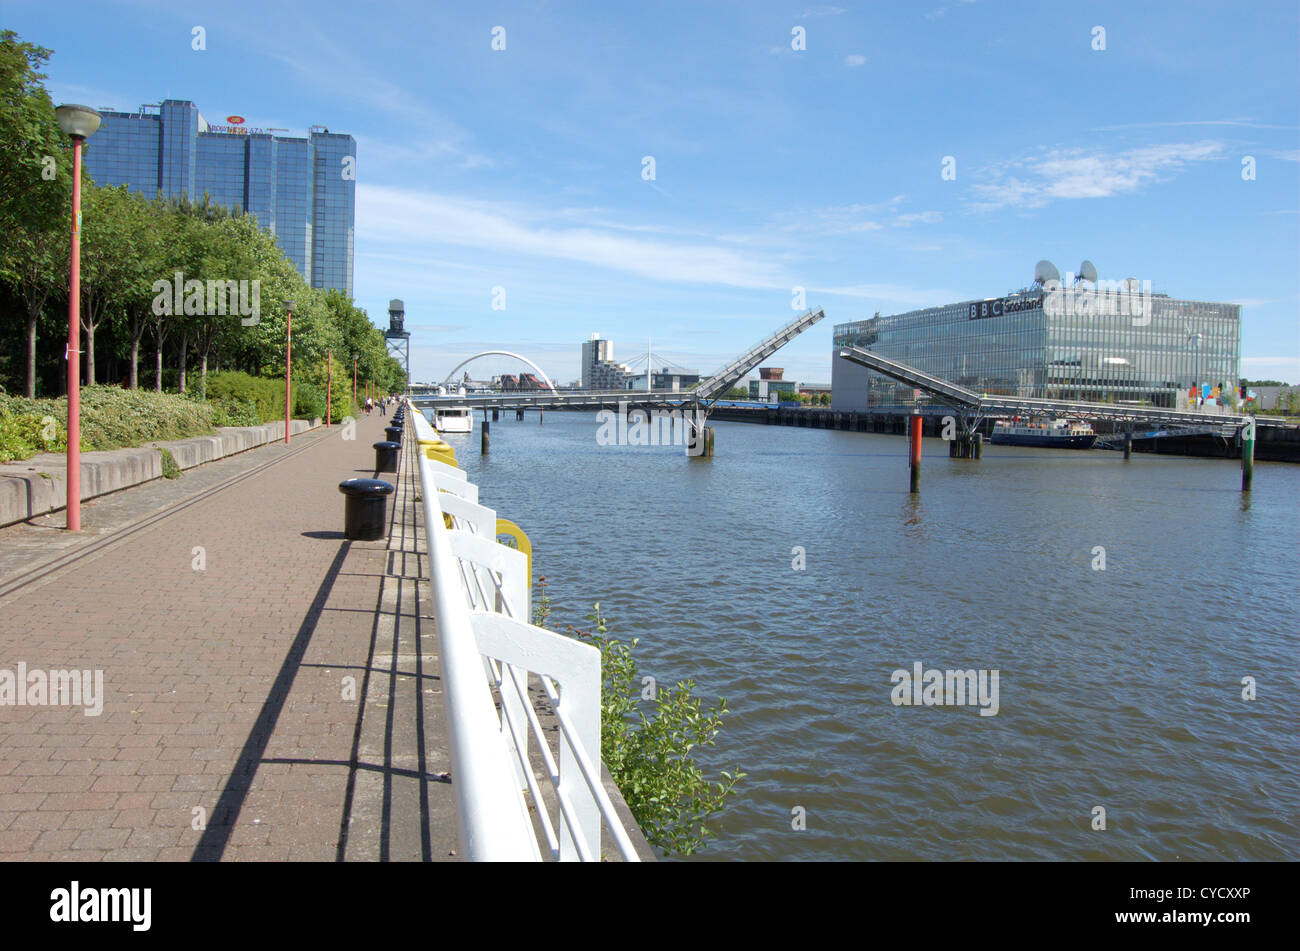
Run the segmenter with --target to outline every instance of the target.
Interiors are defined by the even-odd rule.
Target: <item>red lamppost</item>
[[[354,355],[354,364],[353,387],[352,395],[353,399],[352,401],[355,408],[357,401],[357,362],[358,358]]]
[[[81,200],[80,185],[83,141],[98,129],[102,118],[97,111],[84,105],[67,104],[57,107],[56,114],[60,129],[73,139],[73,217],[71,234],[69,318],[67,352],[67,392],[68,408],[66,464],[66,502],[67,530],[80,531],[80,476],[79,431],[80,343],[79,320]]]
[[[327,411],[325,423],[327,429],[330,425],[331,409],[332,357],[332,349],[327,349]]]
[[[287,445],[290,441],[291,403],[291,330],[292,312],[295,301],[287,300],[282,303],[286,311],[286,378],[285,401],[285,425],[284,440]]]

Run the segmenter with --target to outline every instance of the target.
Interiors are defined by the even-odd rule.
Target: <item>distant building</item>
[[[749,379],[748,384],[750,398],[755,398],[769,402],[774,399],[787,398],[798,391],[798,384],[794,381],[787,381],[783,379],[784,368],[775,367],[759,367],[759,380]]]
[[[206,192],[214,203],[255,215],[262,228],[272,234],[304,279],[313,287],[353,292],[356,142],[352,136],[313,126],[307,138],[273,135],[272,131],[245,127],[241,116],[229,116],[225,126],[210,125],[192,101],[165,99],[161,104],[141,106],[138,112],[102,111],[102,124],[85,155],[86,173],[100,186],[123,185],[148,197],[178,198],[184,194],[197,203]]]
[[[700,381],[700,374],[694,371],[676,370],[665,367],[660,370],[653,371],[651,389],[675,392],[688,390]],[[647,389],[647,375],[644,371],[629,378],[626,385],[627,389],[643,391]]]
[[[999,297],[970,300],[834,326],[832,366],[832,407],[840,412],[911,403],[911,389],[838,356],[843,347],[858,346],[986,395],[1142,404],[1173,408],[1186,405],[1197,380],[1208,393],[1233,391],[1239,379],[1240,305],[1177,299],[1150,291],[1150,282],[1073,282],[1068,274],[1065,283],[1055,279]]]
[[[632,376],[632,371],[624,364],[615,363],[613,359],[613,341],[601,339],[598,334],[593,333],[590,340],[582,344],[581,386],[585,389],[599,390],[627,388],[627,382]]]

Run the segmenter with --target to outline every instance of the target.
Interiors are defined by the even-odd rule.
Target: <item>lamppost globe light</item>
[[[63,104],[56,108],[57,120],[62,131],[71,137],[78,139],[85,139],[96,132],[101,123],[101,114],[90,107],[78,104]]]

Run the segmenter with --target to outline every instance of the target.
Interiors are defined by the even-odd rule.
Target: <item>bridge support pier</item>
[[[976,460],[982,458],[983,435],[978,433],[958,433],[949,443],[949,458],[959,458]]]
[[[1123,458],[1126,462],[1131,459],[1133,437],[1132,430],[1125,431],[1123,450]]]
[[[522,421],[524,418],[524,410],[521,408],[516,408],[516,421]]]
[[[539,425],[542,425],[544,421],[544,410],[539,407],[538,413],[539,421]]]
[[[702,458],[712,458],[714,454],[714,441],[715,437],[713,427],[698,423],[688,415],[684,421],[686,445],[686,452],[689,457]]]
[[[493,408],[491,418],[492,421],[499,421],[499,408]]]

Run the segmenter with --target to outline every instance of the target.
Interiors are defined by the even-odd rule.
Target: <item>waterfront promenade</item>
[[[344,540],[341,479],[372,474],[374,441],[383,438],[384,419],[377,414],[359,419],[353,441],[338,427],[317,430],[188,471],[179,481],[148,483],[84,505],[85,538],[74,541],[57,527],[17,525],[0,532],[0,670],[103,670],[103,711],[96,717],[70,706],[0,706],[0,858],[8,860],[455,860],[456,834],[432,621],[420,619],[422,556],[415,554],[416,500],[408,466],[390,506],[390,537],[373,543]]]

